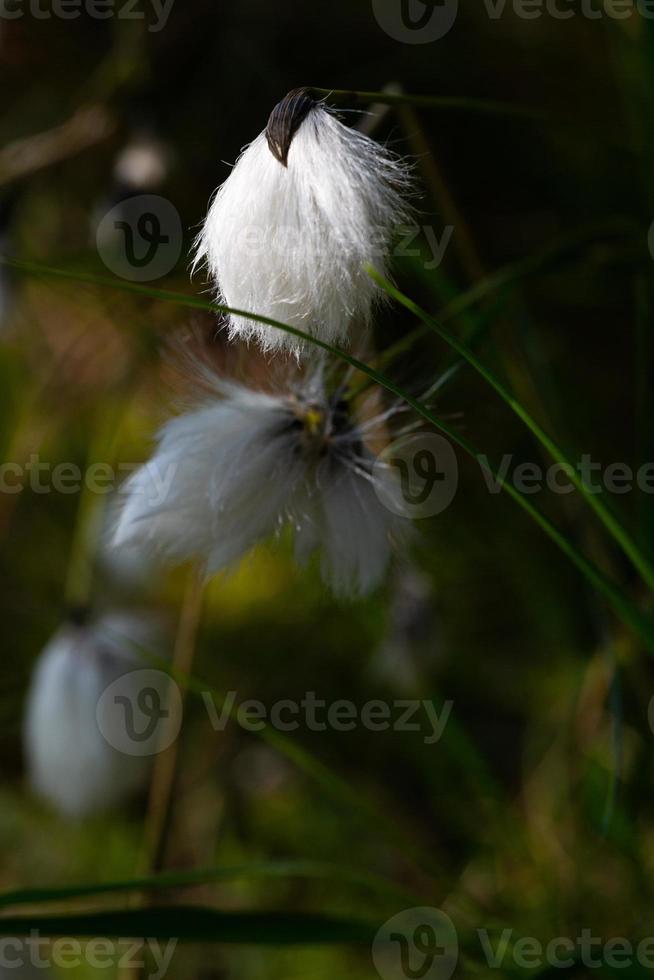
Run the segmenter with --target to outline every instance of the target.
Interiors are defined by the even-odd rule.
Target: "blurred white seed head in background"
[[[139,668],[147,667],[138,650],[155,651],[161,647],[161,633],[159,621],[147,614],[113,612],[105,614],[94,621],[72,620],[61,626],[43,650],[36,664],[27,700],[24,724],[24,741],[29,783],[34,793],[47,801],[65,816],[77,819],[117,806],[142,787],[147,777],[150,759],[125,754],[111,746],[125,740],[124,731],[117,732],[114,740],[101,732],[96,717],[98,701],[108,686],[122,676],[138,675]],[[116,711],[115,721],[118,726],[125,719]]]
[[[368,264],[387,276],[388,252],[395,228],[410,221],[411,209],[405,198],[411,186],[409,165],[375,141],[340,122],[333,113],[302,90],[293,91],[273,110],[267,128],[247,147],[215,195],[196,245],[195,267],[205,263],[221,302],[234,308],[259,314],[286,323],[329,343],[346,343],[356,326],[368,323],[375,301],[383,301],[384,295],[365,270]],[[266,351],[284,348],[299,352],[304,348],[303,340],[245,317],[231,316],[227,320],[230,336],[257,340]]]
[[[370,438],[383,436],[385,419],[397,408],[371,419],[360,420],[339,393],[329,396],[318,373],[277,395],[255,390],[211,374],[212,394],[202,406],[169,421],[159,433],[157,448],[151,460],[132,475],[123,488],[125,502],[113,542],[119,547],[134,542],[145,542],[165,556],[179,560],[201,555],[211,573],[237,562],[256,544],[290,525],[294,529],[296,558],[303,563],[316,551],[320,551],[323,578],[338,595],[369,593],[383,578],[391,555],[392,542],[404,539],[410,523],[385,509],[376,492],[375,481],[395,478],[393,472],[373,467],[374,457],[367,445]]]
[[[174,154],[170,145],[147,131],[136,133],[130,141],[121,150],[114,163],[113,177],[117,184],[133,192],[154,192],[164,184],[174,163]]]

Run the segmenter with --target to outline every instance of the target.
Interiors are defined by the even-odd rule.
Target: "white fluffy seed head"
[[[347,343],[356,324],[367,324],[375,301],[385,296],[366,271],[367,264],[388,276],[388,251],[396,228],[411,221],[411,209],[405,199],[411,184],[408,165],[374,140],[341,123],[323,104],[312,102],[286,140],[287,164],[271,151],[271,125],[247,147],[214,198],[198,240],[194,267],[205,262],[221,303],[283,322],[329,343]],[[227,322],[231,337],[254,338],[267,350],[286,348],[298,353],[305,347],[301,339],[246,317],[230,315]]]
[[[126,499],[113,542],[118,546],[135,541],[146,543],[170,558],[181,560],[202,556],[210,573],[239,561],[254,545],[290,525],[295,532],[296,556],[302,562],[319,549],[323,578],[337,594],[350,596],[371,591],[382,579],[390,557],[392,540],[405,535],[408,522],[391,514],[375,491],[375,482],[394,476],[373,470],[373,458],[348,405],[338,397],[327,397],[321,379],[315,375],[298,390],[272,395],[214,378],[215,396],[201,408],[169,421],[161,430],[155,455],[130,478],[123,490]],[[368,420],[366,435],[375,426]]]
[[[149,759],[123,754],[110,743],[120,744],[121,732],[112,740],[110,732],[101,733],[96,716],[98,701],[108,686],[120,677],[128,678],[140,667],[146,666],[138,656],[139,647],[151,651],[160,641],[156,624],[152,620],[134,613],[109,613],[92,623],[67,623],[60,628],[43,650],[36,665],[28,695],[24,725],[24,745],[30,786],[34,793],[47,801],[64,816],[79,819],[117,806],[144,784],[149,766]]]

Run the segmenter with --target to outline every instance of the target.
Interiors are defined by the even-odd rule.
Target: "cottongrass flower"
[[[118,547],[134,541],[146,542],[170,558],[182,560],[198,555],[205,560],[209,574],[238,562],[255,544],[276,534],[289,525],[294,529],[296,558],[302,563],[320,549],[322,577],[336,593],[345,596],[368,593],[382,580],[391,554],[392,541],[405,537],[408,521],[393,515],[382,503],[377,493],[380,482],[393,479],[393,472],[372,466],[375,458],[366,443],[382,431],[387,413],[363,422],[357,419],[340,392],[329,397],[320,373],[281,393],[267,393],[228,381],[207,369],[204,376],[211,390],[208,400],[196,409],[171,420],[159,432],[157,449],[150,461],[132,475],[123,488],[126,498],[113,541]]]
[[[364,268],[369,264],[387,276],[388,251],[395,229],[411,220],[411,210],[405,198],[411,184],[408,165],[374,140],[341,123],[331,110],[301,89],[292,92],[274,108],[266,129],[244,150],[229,176],[216,193],[198,240],[194,267],[205,262],[222,304],[283,322],[331,344],[348,341],[356,324],[367,324],[375,302],[385,296]],[[227,321],[230,337],[254,338],[267,350],[286,348],[297,353],[304,348],[301,339],[246,317],[230,315]]]
[[[81,613],[72,617],[57,632],[43,650],[35,668],[27,701],[24,725],[24,744],[30,786],[34,793],[48,802],[65,817],[78,819],[115,807],[143,786],[150,764],[148,758],[127,754],[117,749],[125,740],[124,717],[118,709],[112,717],[116,725],[115,739],[107,729],[101,732],[96,715],[99,699],[109,685],[121,677],[125,678],[124,692],[137,703],[139,689],[130,689],[130,676],[143,677],[134,672],[147,665],[139,655],[139,649],[152,650],[160,641],[158,625],[152,618],[141,614],[111,612],[91,622]],[[149,684],[159,672],[149,671]]]

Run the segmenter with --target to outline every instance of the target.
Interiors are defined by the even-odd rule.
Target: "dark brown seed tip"
[[[89,606],[83,605],[73,605],[66,610],[65,619],[71,624],[79,627],[87,625],[91,618],[91,610]]]
[[[285,168],[288,164],[288,156],[292,141],[299,127],[316,103],[306,88],[297,88],[288,93],[282,101],[278,103],[271,112],[265,132],[269,148],[273,155]]]

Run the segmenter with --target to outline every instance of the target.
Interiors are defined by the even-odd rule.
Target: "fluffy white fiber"
[[[264,131],[247,147],[214,198],[198,241],[195,265],[205,262],[221,302],[234,308],[263,315],[294,326],[329,343],[345,343],[350,336],[355,323],[367,323],[374,303],[384,295],[364,269],[369,264],[386,275],[389,246],[396,226],[410,222],[411,210],[403,197],[410,185],[408,165],[375,141],[340,122],[327,108],[316,102],[293,136],[286,167],[271,153]],[[284,348],[299,352],[304,342],[285,332],[244,317],[230,316],[228,322],[230,335],[259,341],[265,350]]]
[[[407,522],[394,516],[380,502],[373,483],[387,477],[372,470],[373,457],[364,445],[362,431],[345,414],[341,403],[330,402],[315,378],[299,392],[280,395],[262,393],[214,378],[215,399],[199,409],[169,421],[161,430],[155,455],[124,485],[125,502],[113,542],[118,546],[135,541],[147,543],[169,557],[182,560],[196,555],[205,558],[209,573],[226,567],[242,558],[258,541],[267,539],[286,525],[294,527],[297,559],[304,561],[319,548],[323,577],[336,593],[346,595],[370,592],[382,579],[391,553],[391,539],[405,532]]]
[[[113,747],[97,726],[96,711],[100,696],[113,681],[143,666],[134,645],[150,649],[157,638],[152,622],[135,614],[111,613],[91,624],[68,623],[62,626],[42,652],[35,669],[28,697],[24,726],[24,740],[29,780],[32,790],[66,816],[78,819],[116,806],[140,787],[147,776],[150,760],[125,754]],[[124,739],[124,733],[118,732],[116,742]]]

